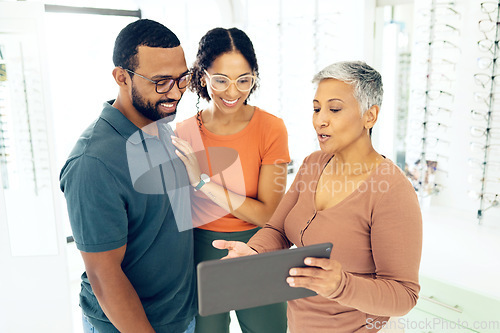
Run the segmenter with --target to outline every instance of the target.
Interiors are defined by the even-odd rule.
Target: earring
[[[206,84],[204,80],[202,78],[200,81],[201,86],[204,87],[206,86]]]

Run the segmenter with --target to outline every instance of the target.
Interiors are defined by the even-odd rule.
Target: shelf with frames
[[[55,189],[54,174],[57,174],[52,163],[54,145],[49,138],[51,134],[48,110],[50,110],[46,81],[47,73],[42,46],[36,30],[19,24],[14,20],[0,20],[0,104],[0,221],[8,230],[10,252],[13,257],[20,257],[48,255],[57,255],[59,251],[57,237]],[[37,6],[37,12],[44,7]],[[29,10],[22,13],[30,14]]]
[[[496,80],[498,68],[497,59],[499,55],[498,43],[500,39],[500,32],[498,26],[500,19],[500,1],[481,2],[481,11],[483,15],[478,22],[478,28],[484,38],[478,41],[478,47],[482,55],[478,60],[478,68],[481,72],[474,74],[473,78],[475,82],[483,91],[474,93],[474,99],[485,109],[471,110],[471,117],[475,124],[470,128],[471,136],[476,138],[471,143],[471,151],[479,151],[479,159],[475,158],[469,159],[469,163],[474,168],[479,170],[479,174],[470,174],[469,182],[479,187],[479,191],[471,190],[470,196],[479,200],[477,215],[478,222],[481,223],[485,212],[494,207],[500,207],[500,186],[494,184],[500,184],[500,161],[494,161],[494,152],[500,141],[500,129],[494,127],[493,119],[499,112],[497,104],[500,100],[496,85]]]
[[[456,64],[461,53],[459,47],[460,29],[461,15],[455,3],[432,0],[427,2],[421,2],[416,8],[415,14],[418,24],[415,28],[415,41],[412,56],[412,64],[413,76],[419,78],[412,82],[410,96],[410,114],[408,118],[407,155],[407,174],[422,201],[427,200],[432,196],[439,194],[446,185],[444,180],[447,176],[447,158],[445,152],[452,141],[447,137],[452,107],[454,100],[454,87],[456,71]]]

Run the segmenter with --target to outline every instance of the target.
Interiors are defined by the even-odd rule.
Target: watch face
[[[200,177],[200,179],[204,181],[206,183],[210,181],[210,177],[206,174],[201,174]]]

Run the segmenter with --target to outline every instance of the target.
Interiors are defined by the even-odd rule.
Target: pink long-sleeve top
[[[291,333],[326,332],[330,333],[377,332],[391,316],[402,316],[416,305],[420,288],[418,281],[418,272],[420,263],[422,242],[422,217],[415,191],[401,170],[392,161],[385,159],[354,192],[334,206],[320,211],[315,209],[315,196],[316,186],[324,168],[332,156],[316,151],[305,159],[293,183],[267,225],[251,238],[247,244],[259,253],[288,248],[294,243],[297,247],[326,242],[333,243],[332,258],[340,262],[343,270],[341,283],[338,289],[327,298],[318,295],[288,302],[288,320]]]

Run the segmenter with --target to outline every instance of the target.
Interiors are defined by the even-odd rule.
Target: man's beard
[[[167,99],[158,101],[154,106],[151,102],[146,102],[143,98],[137,91],[132,84],[132,103],[136,110],[145,117],[150,120],[154,122],[162,119],[167,122],[170,122],[174,120],[176,115],[176,111],[172,113],[167,114],[163,114],[158,111],[158,108],[161,103],[171,102],[176,100]]]

